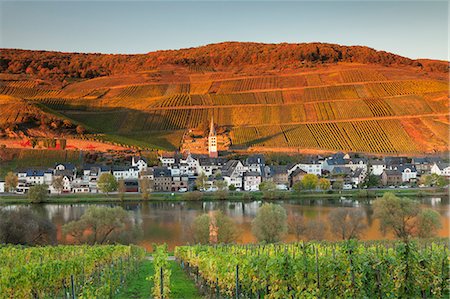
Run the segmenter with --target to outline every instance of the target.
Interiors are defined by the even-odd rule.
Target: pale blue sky
[[[94,2],[84,1],[0,1],[1,14],[0,47],[78,52],[127,53],[144,53],[160,49],[174,49],[190,47],[225,41],[248,41],[274,43],[283,42],[327,42],[348,45],[365,45],[380,50],[384,50],[412,58],[421,58],[448,59],[448,18],[449,10],[447,1],[396,2],[392,1],[349,1],[310,2],[302,1],[281,2],[269,1],[228,2],[212,1],[207,2],[193,1],[176,2],[170,1],[117,1],[113,2],[105,1]]]

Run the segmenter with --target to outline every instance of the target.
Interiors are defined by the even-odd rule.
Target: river
[[[215,210],[221,210],[233,219],[238,226],[240,232],[239,243],[250,243],[256,241],[251,231],[251,222],[262,202],[258,201],[233,202],[229,201],[181,201],[177,202],[143,202],[116,204],[105,203],[99,205],[112,206],[120,205],[128,211],[133,223],[141,228],[142,236],[137,243],[150,250],[152,243],[167,243],[170,248],[181,245],[192,243],[191,224],[196,216]],[[372,205],[366,202],[343,200],[320,200],[308,201],[275,201],[286,209],[288,214],[298,214],[308,219],[319,219],[324,221],[328,224],[328,215],[331,210],[337,207],[363,208],[367,227],[362,236],[363,240],[371,240],[387,238],[392,238],[392,236],[384,236],[379,230],[378,220],[374,219]],[[68,243],[61,235],[61,226],[66,223],[80,218],[84,211],[90,204],[46,204],[30,207],[46,217],[57,226],[58,243]],[[437,234],[442,237],[449,237],[450,213],[450,207],[448,198],[421,198],[421,207],[434,209],[441,215],[442,227]],[[327,230],[326,239],[331,240],[338,240]],[[285,241],[294,241],[294,235],[286,235]],[[15,209],[18,205],[11,205],[2,208]]]

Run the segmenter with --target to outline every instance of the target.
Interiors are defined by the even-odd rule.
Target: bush
[[[45,201],[48,195],[48,186],[45,184],[40,184],[30,187],[29,191],[28,192],[28,197],[31,201],[33,203],[41,203]]]

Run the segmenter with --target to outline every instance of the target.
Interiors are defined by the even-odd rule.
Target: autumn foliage
[[[411,66],[428,71],[448,72],[448,63],[443,61],[425,60],[414,60],[383,51],[377,51],[371,48],[360,46],[345,46],[324,43],[280,44],[227,42],[179,50],[167,50],[135,55],[126,55],[69,53],[42,51],[33,51],[14,49],[0,49],[0,73],[27,74],[40,79],[54,79],[62,81],[66,79],[77,78],[92,78],[117,74],[129,73],[156,68],[161,65],[170,64],[195,68],[202,68],[218,70],[225,70],[232,67],[246,68],[258,65],[266,69],[298,68],[310,64],[316,64],[345,62],[370,64]]]

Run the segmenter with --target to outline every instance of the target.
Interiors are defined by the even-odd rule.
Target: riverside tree
[[[131,233],[127,232],[127,227],[131,226],[129,214],[122,208],[117,207],[90,206],[79,220],[72,221],[66,224],[62,228],[64,235],[70,235],[77,243],[102,244],[112,242],[128,243],[134,239],[133,230]]]
[[[16,174],[12,172],[8,172],[5,178],[5,182],[6,190],[9,192],[13,192],[16,188],[18,184],[18,178]]]
[[[319,180],[317,176],[313,174],[307,174],[301,179],[302,188],[306,190],[312,190],[316,189]]]
[[[107,195],[111,192],[116,191],[118,187],[118,183],[114,176],[110,173],[103,173],[99,178],[97,184],[100,191],[107,194]]]
[[[38,184],[31,187],[30,188],[28,192],[28,197],[31,201],[33,203],[41,203],[45,201],[48,195],[48,185],[44,184]]]
[[[266,203],[261,206],[257,212],[256,216],[252,222],[252,231],[256,238],[261,242],[274,243],[280,241],[287,232],[288,231],[287,218],[286,210],[282,206],[274,204],[270,204]]]
[[[16,244],[32,246],[37,245],[46,245],[50,244],[52,245],[56,244],[56,228],[54,224],[45,217],[42,216],[28,208],[22,208],[24,207],[14,210],[0,210],[0,243],[5,244]]]
[[[440,220],[440,215],[435,211],[431,209],[421,209],[419,202],[407,198],[395,196],[392,192],[386,192],[382,197],[377,199],[374,204],[374,216],[380,220],[380,230],[384,233],[392,231],[396,237],[401,239],[407,243],[412,236],[431,237],[436,234],[441,225]]]
[[[57,176],[53,178],[52,184],[53,188],[58,191],[59,194],[61,194],[63,190],[64,186],[63,176]]]
[[[323,191],[329,190],[331,186],[331,184],[329,180],[325,178],[320,178],[318,181],[318,187]]]
[[[345,240],[352,239],[358,239],[366,227],[364,213],[361,209],[351,208],[335,208],[329,213],[330,230],[341,239]]]
[[[236,225],[233,220],[229,217],[225,215],[220,211],[215,211],[209,214],[204,214],[196,217],[194,221],[192,226],[192,230],[193,238],[195,243],[206,244],[211,243],[230,243],[235,242],[238,236],[238,231]],[[215,238],[215,242],[211,240]],[[215,237],[211,238],[212,234]]]

